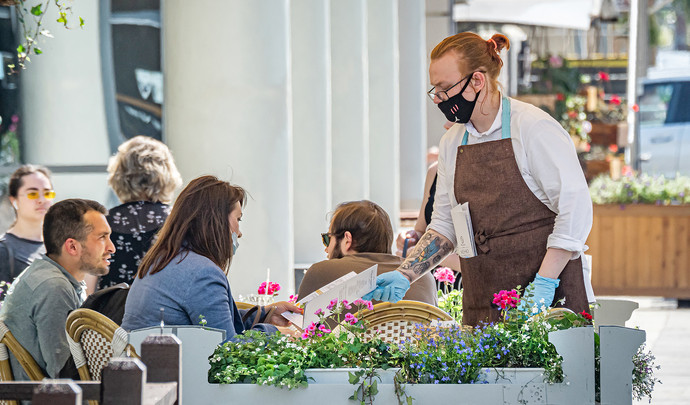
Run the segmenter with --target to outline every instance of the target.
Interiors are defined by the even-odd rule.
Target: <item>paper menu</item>
[[[451,210],[451,216],[455,231],[457,240],[456,253],[463,258],[469,258],[477,255],[476,246],[474,242],[474,234],[470,214],[468,202],[458,205]]]
[[[304,304],[304,315],[290,312],[285,312],[281,315],[302,329],[313,322],[317,322],[319,318],[315,313],[320,307],[329,316],[329,312],[326,308],[333,299],[340,301],[345,300],[352,302],[375,289],[376,285],[377,269],[378,265],[374,265],[358,274],[353,271],[335,280],[298,301],[298,304]]]

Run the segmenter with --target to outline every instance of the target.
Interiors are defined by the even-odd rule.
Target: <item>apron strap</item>
[[[510,101],[505,95],[502,99],[502,118],[501,116],[502,124],[502,134],[501,139],[507,139],[511,138],[510,127]],[[467,145],[469,132],[466,130],[463,136],[462,140],[461,145]]]

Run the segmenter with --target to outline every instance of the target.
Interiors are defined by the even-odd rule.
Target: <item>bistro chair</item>
[[[91,380],[100,381],[102,368],[114,357],[119,357],[128,354],[138,357],[128,342],[128,333],[108,317],[90,309],[81,308],[71,312],[66,321],[66,331],[71,352],[81,380]]]
[[[254,307],[255,305],[253,304],[242,302],[235,301],[235,303],[238,309],[243,310],[248,310]]]
[[[14,381],[14,377],[12,371],[9,359],[9,351],[13,354],[28,376],[32,381],[41,381],[44,377],[43,372],[31,355],[16,339],[10,331],[4,322],[0,321],[0,381]],[[8,405],[16,405],[17,401],[5,400],[7,401],[0,401],[0,403]]]
[[[435,321],[446,321],[455,322],[452,317],[442,310],[432,305],[417,301],[403,300],[396,303],[384,302],[374,305],[373,310],[365,310],[358,317],[368,323],[368,329],[365,336],[370,338],[377,334],[387,343],[401,343],[408,339],[413,338],[416,324],[428,325]]]

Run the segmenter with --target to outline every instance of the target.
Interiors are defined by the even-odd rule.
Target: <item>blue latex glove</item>
[[[363,296],[363,300],[375,300],[392,302],[396,302],[402,299],[407,291],[410,287],[410,283],[406,277],[399,271],[395,270],[378,275],[376,282],[377,288]]]
[[[544,277],[538,274],[537,274],[533,282],[529,284],[525,291],[528,295],[531,290],[532,296],[529,300],[532,302],[526,302],[526,300],[522,300],[520,304],[520,310],[533,314],[541,312],[541,306],[549,307],[553,303],[556,288],[559,286],[560,280]],[[535,313],[533,307],[536,303],[537,310]]]

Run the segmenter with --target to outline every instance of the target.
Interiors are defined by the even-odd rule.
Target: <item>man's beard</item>
[[[344,256],[340,248],[339,240],[338,242],[337,240],[334,248],[332,251],[330,257],[329,255],[329,259],[339,259],[344,257]]]
[[[101,276],[105,275],[109,273],[109,267],[103,267],[102,265],[96,266],[87,262],[82,258],[80,265],[81,270],[88,274],[95,276]]]

